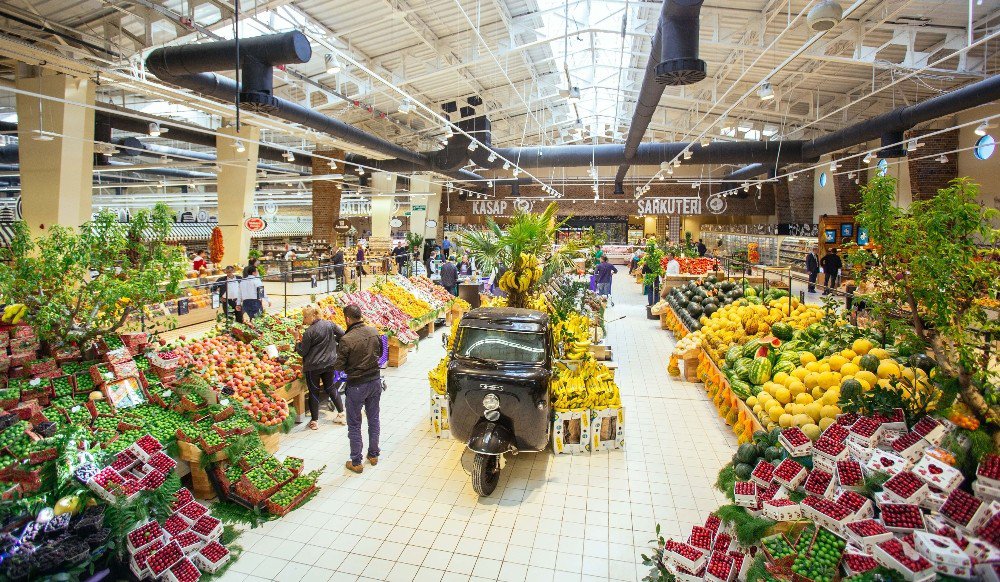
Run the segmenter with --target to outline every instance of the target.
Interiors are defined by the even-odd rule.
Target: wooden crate
[[[597,361],[607,361],[612,359],[613,355],[611,346],[605,345],[589,345],[589,350]]]
[[[390,340],[388,348],[388,366],[393,367],[400,367],[406,360],[409,349],[408,345],[401,344],[397,341]]]
[[[660,329],[665,330],[670,330],[667,319],[667,315],[664,311],[664,313],[660,313],[659,317],[660,321]]]

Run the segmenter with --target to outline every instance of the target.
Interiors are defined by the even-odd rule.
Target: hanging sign
[[[334,231],[342,234],[348,232],[351,228],[349,223],[344,219],[341,218],[336,221],[333,227]]]
[[[177,312],[178,316],[185,315],[189,313],[189,298],[182,298],[177,301]]]
[[[417,205],[415,204],[411,206],[411,210],[414,212],[422,211],[426,211],[427,209],[426,205]]]
[[[701,214],[702,201],[700,197],[666,197],[662,198],[645,198],[637,200],[637,206],[638,214],[643,215],[696,215]]]
[[[197,215],[197,222],[202,223],[207,223],[208,221],[209,215],[207,211],[203,210],[199,210],[198,214]]]
[[[475,215],[497,215],[495,216],[507,215],[508,207],[509,205],[507,200],[478,200],[472,202],[472,213]]]
[[[401,227],[403,223],[402,222],[401,220],[397,218],[392,218],[389,223],[392,228],[397,228]]]
[[[244,226],[248,231],[253,232],[258,232],[262,231],[267,227],[267,223],[264,219],[257,217],[249,217],[244,222]]]

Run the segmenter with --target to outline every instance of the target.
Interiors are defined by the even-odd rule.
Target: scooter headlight
[[[488,393],[484,398],[483,405],[486,411],[492,411],[498,409],[500,405],[499,399],[496,395],[492,393]]]

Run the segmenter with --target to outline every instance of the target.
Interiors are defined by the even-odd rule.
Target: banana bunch
[[[26,314],[27,310],[27,306],[24,304],[9,304],[4,309],[2,317],[0,320],[2,323],[17,324],[21,321]]]
[[[592,361],[582,362],[575,370],[560,364],[558,376],[552,382],[552,397],[553,405],[556,409],[563,410],[585,408],[603,408],[621,406],[620,393],[610,370],[602,364]]]
[[[438,394],[443,395],[447,393],[447,367],[449,359],[446,355],[433,369],[428,372],[428,376],[431,388]]]
[[[587,359],[590,355],[589,348],[591,344],[590,338],[590,329],[591,323],[589,317],[575,313],[564,320],[556,323],[554,327],[554,334],[556,341],[560,344],[567,359],[574,360]]]
[[[542,272],[536,256],[524,253],[521,253],[515,262],[513,268],[502,275],[499,282],[500,288],[506,292],[527,292],[541,277]]]

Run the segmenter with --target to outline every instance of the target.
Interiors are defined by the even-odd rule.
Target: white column
[[[430,183],[427,188],[430,193],[427,197],[427,205],[426,215],[427,219],[435,222],[437,226],[431,227],[425,226],[425,230],[424,234],[425,238],[439,239],[439,234],[443,227],[443,222],[440,210],[442,194],[442,183]]]
[[[244,226],[245,219],[251,217],[256,183],[256,170],[258,155],[259,128],[243,124],[238,134],[233,127],[221,128],[220,132],[225,136],[217,136],[217,155],[220,168],[217,181],[218,199],[218,218],[223,237],[225,252],[224,263],[229,264],[246,264],[251,242],[251,234]],[[242,146],[242,151],[238,151],[239,147],[237,140]]]
[[[372,210],[372,237],[389,238],[391,234],[391,228],[388,222],[392,219],[394,196],[396,185],[396,175],[384,172],[375,172],[372,177],[372,183],[373,193],[371,206]]]
[[[94,110],[90,107],[95,101],[95,83],[89,79],[72,77],[20,65],[15,86],[20,90],[52,97],[57,100],[45,99],[19,93],[16,98],[22,206],[23,219],[36,236],[54,224],[76,227],[90,220],[92,212]]]

